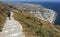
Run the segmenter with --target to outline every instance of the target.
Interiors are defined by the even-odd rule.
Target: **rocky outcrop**
[[[44,8],[45,9],[38,10],[38,9],[33,12],[33,10],[29,13],[32,13],[37,17],[40,19],[47,21],[51,23],[53,23],[55,21],[56,17],[56,12],[50,9]]]

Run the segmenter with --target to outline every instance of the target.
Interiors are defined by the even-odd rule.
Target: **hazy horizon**
[[[60,0],[0,0],[1,1],[13,2],[60,2]]]

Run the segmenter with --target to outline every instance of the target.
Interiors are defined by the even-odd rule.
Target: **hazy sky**
[[[0,0],[1,1],[20,1],[25,2],[23,1],[30,2],[60,2],[60,0]]]

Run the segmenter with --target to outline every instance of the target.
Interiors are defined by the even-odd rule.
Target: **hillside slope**
[[[14,15],[13,16],[16,20],[19,21],[22,25],[23,26],[23,29],[26,37],[60,37],[60,26],[59,25],[56,25],[48,22],[50,22],[45,21],[38,18],[36,17],[30,13],[29,13],[29,11],[22,10],[20,8],[18,10],[12,9],[13,12],[14,12]],[[9,6],[7,4],[5,4],[4,3],[2,4],[2,3],[0,3],[0,32],[2,30],[2,28],[4,25],[3,24],[5,21],[7,16],[6,16],[6,14],[9,9]],[[28,7],[27,9],[31,8],[29,6]],[[18,10],[20,10],[18,11]],[[22,7],[22,6],[21,6]],[[27,6],[26,6],[27,7]],[[25,8],[25,7],[24,7]],[[35,7],[34,8],[35,8]]]
[[[10,5],[14,7],[19,10],[24,10],[26,12],[32,13],[34,16],[45,21],[47,21],[51,23],[55,23],[54,22],[56,19],[57,14],[56,11],[43,7],[45,6],[39,5],[34,4],[36,5],[32,4],[24,3],[7,3]]]
[[[7,4],[0,2],[0,31],[2,31],[2,29],[4,25],[3,25],[5,21],[7,16],[6,16],[8,9],[9,6]]]
[[[22,24],[26,37],[60,37],[60,26],[50,23],[46,21],[44,21],[35,17],[31,14],[22,10],[22,12],[20,11],[17,12],[13,10],[14,14],[14,18]]]

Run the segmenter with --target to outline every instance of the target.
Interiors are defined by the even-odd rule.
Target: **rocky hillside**
[[[19,21],[22,25],[23,26],[23,29],[26,37],[60,37],[59,33],[60,34],[60,26],[53,24],[53,23],[49,23],[49,22],[53,22],[55,20],[56,14],[55,11],[51,10],[51,9],[48,9],[43,7],[41,7],[42,8],[42,11],[41,10],[37,10],[36,14],[39,11],[39,14],[37,14],[36,16],[38,15],[42,15],[40,17],[43,17],[43,19],[46,18],[47,18],[46,21],[45,20],[42,20],[42,18],[37,18],[37,17],[35,17],[35,12],[34,12],[35,10],[34,9],[32,13],[30,13],[31,11],[30,9],[34,8],[35,9],[36,8],[37,9],[37,7],[33,6],[33,7],[29,7],[29,5],[28,6],[25,6],[25,5],[22,6],[22,5],[21,6],[19,5],[19,7],[18,7],[18,5],[16,5],[17,7],[16,8],[19,10],[13,10],[14,13],[14,16],[13,16],[16,20]],[[48,23],[47,19],[49,20],[51,19],[52,21],[49,21]],[[47,15],[44,15],[47,14]],[[45,16],[48,16],[48,17]],[[49,16],[49,15],[51,15]],[[49,18],[49,17],[51,17]],[[24,7],[23,7],[24,6]],[[39,6],[40,7],[40,6]],[[21,7],[21,8],[20,8]],[[19,9],[18,8],[19,8]],[[44,17],[43,17],[44,16]]]
[[[19,3],[8,3],[11,5],[14,7],[15,7],[19,10],[24,10],[26,12],[32,13],[32,15],[34,15],[36,17],[45,21],[47,21],[51,23],[53,23],[55,21],[57,14],[56,12],[50,9],[48,9],[44,7],[41,5],[35,5],[31,4]]]
[[[60,26],[53,24],[43,20],[37,18],[31,14],[22,10],[21,12],[21,10],[16,12],[17,11],[13,10],[14,14],[14,18],[21,23],[23,27],[23,31],[24,31],[26,37],[60,37]]]
[[[25,5],[25,4],[22,6],[22,4],[18,6],[18,5],[16,5],[17,7],[15,7],[15,5],[13,4],[14,6],[13,6],[14,9],[10,9],[9,6],[12,7],[12,6],[10,6],[10,4],[8,5],[4,3],[0,4],[1,7],[0,7],[0,10],[1,12],[0,12],[0,31],[4,25],[3,24],[6,19],[6,13],[9,9],[14,12],[14,14],[13,17],[15,18],[15,20],[19,21],[22,25],[26,37],[60,37],[60,26],[59,25],[56,25],[52,23],[49,23],[51,21],[48,22],[43,20],[44,20],[48,20],[44,18],[49,18],[50,19],[49,17],[45,17],[48,16],[48,15],[45,16],[46,13],[47,12],[48,14],[50,14],[50,15],[53,13],[53,15],[55,15],[55,12],[54,11],[51,12],[51,9],[48,9],[48,11],[47,10],[45,10],[46,8],[43,7],[42,6],[38,6],[38,8],[39,10],[36,11],[40,13],[39,15],[40,16],[41,13],[41,17],[43,17],[44,20],[41,19],[40,18],[35,17],[35,15],[37,16],[35,13],[36,12],[35,10],[32,10],[32,12],[34,12],[33,14],[30,13],[32,8],[34,9],[37,9],[37,7],[36,6],[33,6],[29,4],[29,5]],[[51,16],[51,18],[53,18],[54,17],[55,20],[55,16],[54,16],[53,17]],[[42,10],[40,10],[40,7],[42,8]],[[53,19],[52,19],[53,22]],[[19,9],[18,8],[19,8]],[[46,11],[46,12],[45,12]],[[49,12],[49,13],[48,12]],[[51,14],[50,13],[51,13]]]

